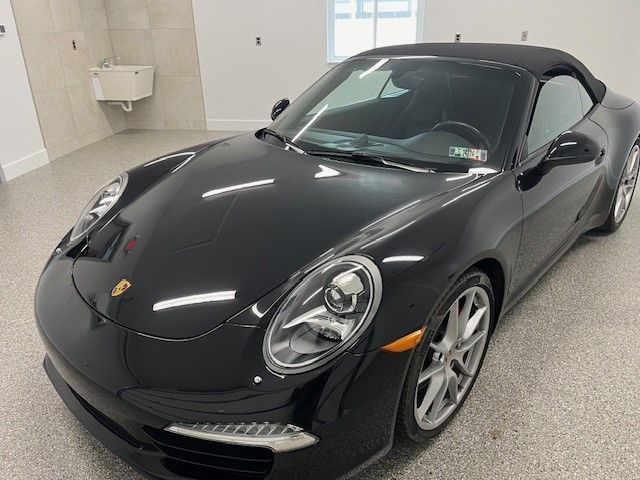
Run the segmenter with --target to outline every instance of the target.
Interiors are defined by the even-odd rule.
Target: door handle
[[[606,149],[603,147],[600,152],[600,155],[597,157],[595,161],[595,165],[597,165],[601,164],[605,157],[606,153]]]

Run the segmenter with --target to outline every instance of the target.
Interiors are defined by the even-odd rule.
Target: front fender
[[[391,252],[408,255],[416,251],[428,252],[424,259],[400,273],[385,285],[382,302],[370,333],[356,346],[364,352],[379,348],[424,326],[445,293],[461,274],[482,260],[491,259],[497,262],[502,270],[504,289],[503,304],[508,300],[511,275],[514,268],[519,249],[522,230],[522,203],[513,173],[509,171],[472,184],[466,188],[438,198],[436,207],[430,209],[431,213],[412,226],[394,237],[393,244],[383,245],[373,255],[377,259],[388,257]]]

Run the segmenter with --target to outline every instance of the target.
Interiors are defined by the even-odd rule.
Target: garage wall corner
[[[30,87],[25,64],[15,23],[11,4],[9,0],[0,0],[0,24],[5,24],[6,34],[0,38],[0,83],[3,87],[0,91],[0,145],[2,150],[0,154],[0,181],[5,182],[13,179],[29,171],[47,164],[49,160],[41,132]]]

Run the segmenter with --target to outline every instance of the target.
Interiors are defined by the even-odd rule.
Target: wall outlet
[[[455,34],[454,39],[455,43],[460,43],[461,41],[461,39],[462,33],[458,33],[460,32],[456,33]]]
[[[260,36],[256,36],[255,38],[255,42],[256,46],[262,46],[262,37]]]
[[[528,30],[523,30],[521,34],[521,41],[526,42],[528,39]]]
[[[6,34],[6,30],[5,25],[0,24],[0,36],[4,36]]]

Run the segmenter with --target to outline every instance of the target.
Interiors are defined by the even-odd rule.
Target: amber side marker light
[[[382,350],[395,353],[399,353],[407,351],[412,349],[416,347],[420,342],[425,331],[424,327],[423,329],[415,331],[388,344],[382,347]]]

